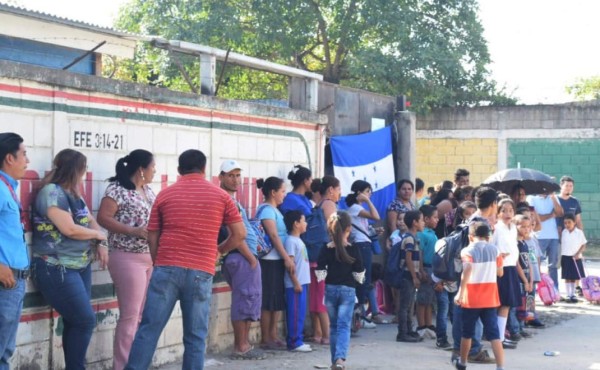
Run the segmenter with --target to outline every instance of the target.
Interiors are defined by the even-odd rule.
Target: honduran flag
[[[385,217],[386,206],[394,199],[396,194],[392,147],[392,136],[391,125],[369,133],[346,136],[337,136],[330,139],[334,170],[334,175],[341,181],[342,198],[339,203],[340,208],[347,208],[344,201],[345,196],[349,194],[353,182],[357,180],[364,180],[371,184],[373,191],[371,200],[378,210],[381,218]]]

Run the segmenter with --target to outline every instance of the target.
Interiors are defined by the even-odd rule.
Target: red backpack
[[[560,297],[559,293],[555,287],[552,278],[548,274],[542,273],[541,276],[541,280],[538,284],[538,289],[537,287],[538,294],[540,298],[544,305],[551,305],[559,301]]]

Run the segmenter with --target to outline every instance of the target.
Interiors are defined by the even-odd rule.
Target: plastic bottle
[[[560,355],[560,352],[556,351],[545,351],[544,354],[546,356],[556,356]]]

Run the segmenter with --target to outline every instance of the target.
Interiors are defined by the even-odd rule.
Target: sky
[[[523,104],[549,104],[566,102],[573,100],[565,91],[565,87],[574,83],[577,79],[600,75],[600,48],[593,47],[600,32],[600,24],[597,20],[600,9],[600,0],[480,0],[480,16],[492,61],[490,70],[494,79]],[[120,7],[126,0],[0,0],[31,9],[99,25],[110,27]]]

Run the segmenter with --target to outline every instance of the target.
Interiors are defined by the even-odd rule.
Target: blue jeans
[[[374,287],[372,283],[372,259],[373,255],[372,250],[372,244],[369,242],[360,242],[355,244],[358,248],[361,254],[363,265],[365,268],[365,279],[363,284],[358,285],[356,289],[358,301],[362,304],[366,303],[370,304],[372,314],[375,315],[379,314],[376,300]]]
[[[508,328],[510,335],[515,334],[520,332],[521,330],[521,326],[520,322],[517,317],[516,313],[517,311],[516,307],[511,307],[509,311],[509,313],[507,321],[507,330]],[[503,334],[505,333],[500,333]]]
[[[10,289],[5,288],[0,284],[0,314],[0,370],[9,370],[9,361],[16,348],[16,335],[21,313],[22,306],[25,293],[25,280],[21,279],[17,279],[15,287]]]
[[[454,307],[454,299],[455,293],[449,293],[447,290],[443,289],[442,292],[435,292],[437,301],[436,328],[436,337],[438,342],[443,340],[447,340],[447,323],[449,315],[453,315]]]
[[[85,369],[86,363],[85,357],[96,323],[96,315],[91,305],[91,265],[81,269],[72,269],[46,263],[43,259],[35,257],[32,261],[34,282],[46,301],[62,316],[64,327],[62,335],[63,348],[66,369]]]
[[[132,345],[126,369],[148,369],[151,365],[152,359],[160,336],[170,317],[176,302],[179,300],[182,314],[183,336],[184,351],[182,369],[203,369],[204,363],[205,341],[208,331],[209,316],[213,275],[202,271],[172,266],[158,266],[154,268],[148,290],[141,322]]]
[[[459,351],[462,334],[462,308],[455,304],[453,314],[453,323],[452,330],[453,342],[454,340],[453,346],[455,351]],[[481,351],[482,347],[481,340],[483,332],[483,326],[481,320],[477,320],[475,327],[475,333],[472,339],[472,344],[468,355],[475,355]]]
[[[356,292],[354,288],[342,285],[326,285],[325,290],[325,301],[330,321],[330,342],[331,360],[333,365],[339,359],[345,360],[347,357],[351,332],[351,324],[354,308]]]
[[[553,279],[555,287],[558,290],[559,285],[558,274],[559,250],[559,243],[558,239],[539,239],[539,245],[543,256],[548,258],[548,268],[550,277]]]

